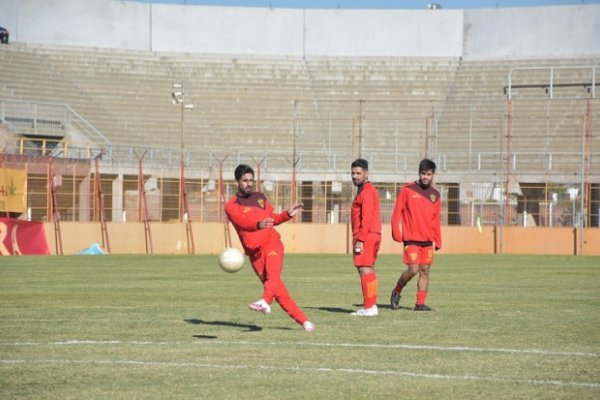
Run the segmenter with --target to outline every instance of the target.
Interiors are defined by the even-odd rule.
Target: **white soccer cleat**
[[[315,330],[315,326],[312,322],[308,321],[305,321],[302,326],[306,332],[311,332]]]
[[[363,308],[351,313],[350,315],[357,316],[377,316],[378,314],[378,310],[377,305],[375,305],[371,307],[366,309]]]
[[[271,313],[271,308],[269,304],[263,299],[260,299],[260,300],[248,305],[248,306],[251,310],[261,312],[267,314]]]

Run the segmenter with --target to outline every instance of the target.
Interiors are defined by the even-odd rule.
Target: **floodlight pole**
[[[173,105],[180,105],[180,179],[179,202],[179,221],[185,223],[186,229],[186,235],[188,254],[195,254],[193,232],[191,225],[191,217],[189,208],[189,204],[187,200],[187,188],[185,178],[185,127],[185,109],[194,109],[194,104],[185,104],[185,98],[183,85],[179,83],[172,83],[173,92],[171,93]]]
[[[507,106],[507,115],[506,138],[506,149],[505,192],[505,216],[504,226],[510,226],[512,218],[511,205],[511,168],[512,146],[512,120],[513,116],[512,109],[512,101],[508,99]]]
[[[292,142],[292,175],[290,192],[291,204],[296,204],[297,200],[297,168],[298,160],[296,155],[297,153],[297,148],[298,126],[298,100],[294,100],[294,126]]]

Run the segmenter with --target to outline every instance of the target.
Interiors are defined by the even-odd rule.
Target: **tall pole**
[[[512,102],[510,99],[507,104],[507,116],[506,139],[506,154],[505,197],[505,219],[504,226],[510,226],[512,217],[510,197],[511,193],[511,154],[512,150],[511,146],[512,138]]]
[[[185,206],[184,201],[185,184],[184,179],[184,169],[185,165],[184,158],[184,103],[185,102],[181,101],[181,124],[180,131],[181,129],[180,144],[180,185],[179,208],[179,221],[182,222],[184,221]],[[183,92],[182,97],[183,99]]]
[[[291,186],[290,190],[291,204],[296,204],[297,200],[297,192],[296,188],[297,170],[296,172],[297,164],[297,159],[296,155],[297,147],[298,125],[298,100],[294,100],[294,124],[292,150],[292,177]]]
[[[364,125],[363,127],[364,121],[364,100],[359,100],[359,114],[360,112],[358,124],[359,122],[358,131],[358,142],[357,157],[362,159],[363,139],[364,131],[363,133]]]
[[[183,85],[179,83],[173,83],[172,100],[174,105],[180,104],[180,176],[179,199],[179,221],[185,223],[186,230],[187,248],[189,254],[194,254],[195,250],[194,244],[193,231],[191,225],[191,218],[188,201],[187,200],[187,190],[185,178],[185,109],[194,109],[194,104],[186,104]]]
[[[256,191],[258,192],[262,192],[261,175],[261,166],[266,157],[267,156],[263,156],[263,158],[259,161],[257,161],[253,156],[252,158],[253,160],[256,164],[256,174],[257,172],[256,181]]]
[[[228,156],[227,154],[223,159],[218,160],[219,166],[219,181],[218,186],[219,194],[219,198],[218,219],[223,221],[224,231],[224,238],[225,248],[228,248],[232,246],[232,242],[229,227],[229,221],[227,215],[223,213],[224,207],[226,202],[225,195],[225,191],[223,173],[223,165]]]

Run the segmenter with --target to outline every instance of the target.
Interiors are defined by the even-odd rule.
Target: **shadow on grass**
[[[334,313],[338,313],[349,314],[356,311],[356,309],[361,308],[363,304],[354,304],[355,309],[347,309],[340,307],[305,307],[303,308],[317,310]],[[413,308],[411,307],[400,306],[397,310],[393,310],[391,311],[403,310],[407,310],[412,311]],[[379,309],[391,309],[391,305],[386,305],[378,304]]]
[[[380,304],[378,304],[378,308],[381,309],[389,309],[393,311],[406,310],[412,311],[414,307],[399,306],[398,309],[392,309],[390,305],[388,304],[384,305]]]
[[[342,313],[347,314],[352,312],[356,310],[352,309],[346,309],[339,307],[304,307],[302,308],[318,310],[327,312],[336,313]]]
[[[192,337],[200,339],[218,339],[218,337],[217,336],[203,335],[192,335]]]
[[[238,328],[243,328],[243,331],[247,332],[251,332],[262,331],[263,328],[257,325],[253,324],[242,324],[225,321],[207,321],[199,319],[185,319],[184,321],[191,324],[198,325],[203,325],[222,326]],[[206,338],[201,335],[196,335],[193,337],[197,337]]]

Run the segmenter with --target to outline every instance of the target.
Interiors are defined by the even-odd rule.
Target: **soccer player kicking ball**
[[[374,267],[381,241],[380,205],[378,192],[368,179],[368,162],[363,159],[358,159],[351,163],[351,175],[354,185],[359,189],[351,207],[351,216],[353,240],[353,262],[358,271],[360,277],[363,299],[363,307],[352,314],[358,316],[378,316],[377,304],[378,288],[378,282]]]
[[[390,303],[392,309],[398,309],[402,291],[406,284],[418,273],[416,303],[413,311],[433,311],[425,303],[428,291],[429,281],[429,273],[434,257],[434,249],[438,250],[442,247],[440,219],[441,205],[441,195],[432,185],[436,167],[435,163],[428,159],[423,159],[419,165],[419,180],[403,186],[397,199],[393,210],[391,222],[393,240],[404,243],[404,252],[403,261],[408,267],[401,275],[391,294]]]
[[[315,326],[306,316],[289,294],[287,289],[281,278],[281,274],[283,265],[284,247],[279,234],[273,227],[291,219],[302,211],[303,203],[296,204],[286,211],[277,215],[263,193],[253,192],[254,178],[254,170],[248,165],[241,164],[236,167],[234,174],[238,189],[237,193],[229,200],[225,207],[225,212],[236,230],[243,247],[257,276],[263,284],[263,295],[261,299],[249,305],[250,309],[267,314],[271,312],[270,305],[274,298],[285,311],[308,332],[314,331]]]

